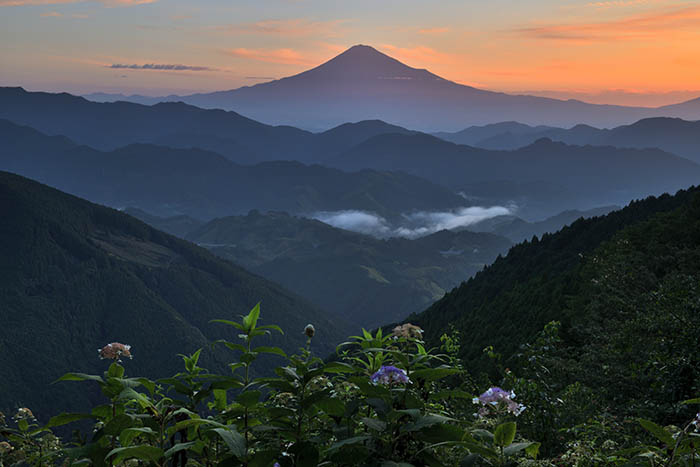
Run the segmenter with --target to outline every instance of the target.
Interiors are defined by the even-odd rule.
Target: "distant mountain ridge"
[[[630,123],[645,117],[664,115],[700,118],[700,104],[687,103],[658,109],[590,104],[573,100],[566,101],[525,95],[511,95],[483,90],[450,81],[422,69],[412,68],[366,45],[356,45],[321,65],[293,76],[232,90],[184,96],[157,98],[134,97],[143,104],[175,99],[202,107],[234,110],[260,121],[309,128],[330,128],[345,122],[378,118],[399,125],[424,131],[439,131],[454,130],[467,125],[494,123],[510,119],[529,124],[567,126],[583,123],[606,127]],[[122,100],[132,97],[117,96]]]
[[[542,138],[525,147],[512,151],[494,151],[451,143],[423,133],[409,135],[385,134],[371,138],[326,163],[345,170],[354,170],[360,167],[370,167],[376,170],[398,170],[417,175],[460,192],[468,199],[483,197],[489,202],[508,203],[508,198],[502,197],[506,188],[501,182],[524,185],[535,184],[546,188],[538,195],[532,188],[523,196],[511,200],[526,218],[545,218],[567,209],[586,209],[609,204],[625,204],[633,199],[680,189],[700,180],[700,165],[675,155],[656,149],[635,149],[606,146],[575,146]],[[471,202],[483,203],[484,199]]]
[[[435,135],[447,141],[489,149],[504,150],[517,149],[531,144],[542,137],[569,144],[625,147],[642,149],[655,147],[700,163],[700,122],[673,118],[657,117],[644,119],[631,124],[608,129],[601,129],[579,124],[569,129],[533,127],[512,122],[508,122],[482,127],[473,127],[454,133],[436,133]]]
[[[292,127],[266,125],[242,116],[236,112],[204,109],[176,102],[145,105],[126,102],[97,103],[65,93],[57,94],[38,92],[28,92],[21,88],[0,88],[0,117],[22,125],[27,125],[49,135],[63,135],[79,143],[107,151],[136,143],[145,143],[184,149],[197,148],[219,153],[233,162],[247,165],[267,161],[294,160],[311,163],[323,161],[373,136],[385,133],[415,133],[409,130],[377,120],[370,120],[344,124],[321,133],[315,134]]]
[[[0,136],[4,145],[0,155],[0,169],[15,172],[96,202],[119,208],[132,206],[163,216],[186,215],[203,220],[247,212],[251,209],[271,210],[280,209],[296,213],[353,209],[375,212],[383,216],[399,216],[402,212],[414,210],[447,209],[466,205],[466,200],[448,189],[411,175],[367,170],[351,173],[316,165],[309,166],[296,162],[267,162],[251,166],[238,165],[215,153],[198,149],[176,149],[145,144],[134,144],[108,152],[101,152],[86,146],[79,146],[64,137],[47,136],[31,128],[0,119]]]

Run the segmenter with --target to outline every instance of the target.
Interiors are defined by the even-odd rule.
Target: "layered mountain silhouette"
[[[450,190],[420,178],[402,173],[367,170],[349,173],[316,165],[309,166],[296,162],[268,162],[251,166],[238,165],[215,153],[198,149],[176,149],[145,144],[133,144],[107,153],[84,146],[79,146],[64,137],[49,137],[31,128],[0,120],[0,135],[5,145],[0,155],[0,169],[15,172],[96,202],[119,208],[129,206],[137,207],[156,214],[168,216],[182,214],[201,219],[244,213],[251,209],[272,210],[279,209],[297,213],[354,209],[374,212],[390,217],[412,210],[447,209],[465,205],[464,199]]]
[[[655,109],[590,104],[573,100],[566,101],[523,95],[511,95],[483,90],[449,81],[426,70],[410,67],[366,45],[357,45],[315,68],[293,76],[248,87],[211,93],[155,98],[113,96],[115,100],[133,100],[143,103],[152,103],[164,100],[178,100],[202,107],[234,110],[257,120],[277,124],[284,124],[313,129],[325,129],[349,121],[380,119],[400,125],[425,131],[455,130],[467,126],[513,120],[528,124],[566,126],[582,123],[605,127],[631,123],[641,118],[658,115],[681,116],[700,118],[700,110],[693,104]],[[109,97],[102,95],[94,97],[104,99]]]
[[[658,117],[644,119],[629,125],[620,126],[612,129],[600,129],[585,125],[577,125],[569,129],[540,127],[533,127],[513,122],[509,122],[479,127],[471,127],[456,133],[438,133],[434,135],[448,141],[491,149],[514,149],[526,146],[541,138],[547,138],[572,144],[583,145],[588,144],[635,148],[647,148],[656,147],[700,163],[700,122],[688,121],[678,118],[668,118]]]
[[[326,163],[347,170],[353,170],[360,167],[370,167],[376,170],[399,170],[420,175],[427,179],[461,192],[469,199],[481,198],[506,204],[509,199],[522,208],[536,209],[525,217],[544,218],[567,209],[587,209],[608,204],[624,204],[632,199],[679,189],[697,182],[700,178],[700,165],[675,155],[656,149],[635,149],[606,146],[576,146],[541,138],[528,146],[512,151],[495,151],[454,144],[423,133],[414,135],[388,134],[373,137]]]
[[[213,255],[204,249],[154,229],[134,218],[109,208],[99,206],[14,174],[0,172],[0,203],[3,220],[0,224],[0,318],[0,364],[2,368],[0,410],[16,410],[16,404],[29,406],[42,421],[56,413],[56,407],[75,412],[100,399],[98,389],[76,392],[73,383],[50,384],[67,371],[101,374],[108,364],[98,359],[96,350],[108,343],[118,341],[131,345],[134,359],[124,363],[130,375],[146,374],[154,378],[169,376],[182,368],[182,360],[176,355],[191,353],[202,347],[202,365],[224,372],[234,356],[210,346],[217,339],[236,340],[236,334],[227,327],[210,323],[213,318],[236,319],[247,312],[258,302],[262,302],[262,321],[281,325],[287,333],[275,337],[274,344],[293,352],[304,344],[303,327],[313,322],[318,330],[313,344],[320,353],[331,351],[349,329],[341,329],[343,320],[337,317],[332,322],[320,309],[281,287]]]
[[[57,94],[38,92],[28,92],[21,88],[0,88],[0,117],[21,124],[29,126],[49,135],[64,135],[78,143],[102,150],[111,150],[135,143],[145,143],[185,149],[197,148],[216,152],[237,163],[248,164],[265,161],[294,160],[305,162],[316,162],[338,154],[373,136],[386,133],[413,133],[406,129],[377,120],[346,123],[321,133],[315,134],[292,127],[266,125],[229,111],[208,110],[181,103],[165,103],[145,105],[124,102],[110,103],[97,103],[65,93]]]

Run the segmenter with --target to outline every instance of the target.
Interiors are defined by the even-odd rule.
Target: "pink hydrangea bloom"
[[[98,350],[99,357],[102,359],[109,359],[117,361],[121,359],[122,355],[124,357],[132,358],[132,355],[130,351],[131,346],[115,342],[109,344]]]

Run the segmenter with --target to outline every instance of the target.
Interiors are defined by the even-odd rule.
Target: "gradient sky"
[[[157,95],[231,89],[294,74],[322,63],[355,44],[369,44],[413,67],[424,68],[453,81],[493,90],[534,93],[562,98],[574,97],[593,102],[660,105],[700,96],[700,1],[630,0],[593,1],[581,0],[359,0],[349,1],[297,0],[0,0],[0,85],[21,85],[28,89],[85,93],[98,91]]]

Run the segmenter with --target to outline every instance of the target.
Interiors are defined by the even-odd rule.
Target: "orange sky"
[[[0,0],[0,85],[22,85],[30,89],[160,94],[228,89],[294,74],[319,64],[352,45],[360,43],[371,45],[411,66],[428,69],[448,79],[482,88],[512,92],[534,92],[544,95],[601,102],[658,105],[700,96],[700,1],[632,0],[591,1],[567,0],[491,0],[487,2],[401,0],[338,2],[315,0],[271,0],[256,3],[209,0]]]

